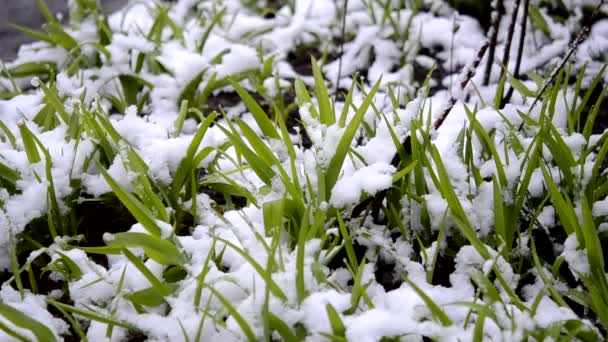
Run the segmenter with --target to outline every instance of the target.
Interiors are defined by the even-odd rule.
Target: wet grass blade
[[[49,43],[50,45],[54,45],[54,42],[50,35],[44,32],[36,30],[31,29],[27,27],[11,23],[8,25],[29,37],[30,37],[37,41],[43,41]],[[17,77],[19,76],[15,76],[13,77]]]
[[[297,78],[294,83],[294,88],[298,102],[299,106],[301,107],[312,102],[311,97],[306,87],[306,86],[300,78]],[[319,115],[315,107],[311,105],[309,108],[312,118],[319,120]]]
[[[593,309],[603,323],[604,327],[608,327],[608,283],[605,272],[602,245],[595,225],[593,216],[587,198],[583,196],[581,203],[583,220],[583,224],[582,228],[585,241],[585,249],[587,253],[587,257],[591,272],[590,277],[584,276],[585,285],[589,288],[589,294]]]
[[[197,52],[201,55],[204,50],[204,48],[210,34],[213,29],[220,21],[224,15],[226,11],[226,7],[224,7],[214,15],[211,20],[209,24],[205,30],[201,38],[201,40],[198,46],[197,47]]]
[[[7,70],[1,70],[0,75],[3,77],[7,77],[20,78],[32,76],[44,76],[48,77],[56,72],[56,66],[54,63],[41,61],[42,62],[26,62],[18,65]]]
[[[504,244],[503,255],[506,259],[509,259],[511,251],[513,240],[513,235],[509,227],[506,223],[505,211],[504,204],[503,195],[498,181],[497,181],[496,177],[492,177],[493,188],[493,192],[495,219],[495,229],[496,233],[500,238]]]

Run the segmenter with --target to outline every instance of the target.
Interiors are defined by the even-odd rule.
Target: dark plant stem
[[[521,29],[519,41],[518,51],[514,73],[514,77],[518,77],[521,65],[525,40],[525,37],[527,29],[528,14],[529,8],[529,4],[530,0],[524,0],[524,9],[522,21],[521,25]]]
[[[529,5],[529,0],[524,0],[524,9],[523,16],[521,24],[521,29],[520,33],[518,50],[517,55],[516,62],[513,74],[513,78],[518,78],[522,59],[525,40],[525,35],[527,30],[527,26]],[[505,104],[509,102],[513,93],[514,89],[512,86],[509,90],[506,96],[502,99],[500,107],[504,107]]]
[[[343,56],[344,48],[345,35],[346,17],[348,4],[348,0],[344,0],[343,10],[343,14],[341,26],[341,38],[339,52],[340,55],[338,65],[338,71],[335,90],[334,95],[334,101],[336,101],[340,87],[340,82],[342,71]]]
[[[488,53],[488,57],[487,62],[484,73],[483,85],[486,86],[489,84],[491,73],[492,68],[494,61],[495,52],[497,43],[498,33],[499,28],[503,12],[504,14],[504,7],[503,0],[495,0],[493,3],[493,8],[491,16],[492,21],[492,25],[490,29],[490,45]]]

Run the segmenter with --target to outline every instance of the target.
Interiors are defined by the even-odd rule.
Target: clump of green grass
[[[40,77],[39,89],[18,91],[38,92],[42,100],[40,112],[14,129],[0,120],[0,137],[4,151],[22,155],[31,169],[27,172],[0,155],[1,214],[6,217],[6,202],[23,191],[23,182],[35,182],[46,186],[46,213],[10,235],[10,271],[4,274],[4,286],[17,288],[21,300],[32,293],[46,296],[47,309],[69,326],[69,333],[85,341],[90,323],[104,324],[108,339],[119,330],[145,334],[146,325],[134,319],[134,315],[149,315],[179,322],[183,339],[197,341],[218,330],[249,341],[281,339],[293,342],[321,336],[336,341],[349,340],[349,322],[382,305],[378,297],[389,291],[409,291],[424,307],[414,323],[435,325],[437,333],[415,330],[410,335],[439,340],[443,331],[458,329],[477,342],[489,338],[497,326],[503,335],[535,339],[576,339],[591,341],[605,337],[608,321],[608,286],[604,261],[606,236],[600,229],[607,217],[594,216],[594,205],[607,198],[608,180],[603,163],[608,147],[608,134],[593,131],[607,89],[602,83],[605,66],[585,91],[568,68],[557,68],[553,75],[527,74],[536,83],[536,90],[505,73],[497,86],[494,103],[480,107],[463,104],[446,111],[447,116],[461,109],[464,123],[452,142],[453,152],[439,149],[432,121],[428,74],[417,97],[402,110],[399,95],[380,79],[372,85],[353,83],[341,100],[331,97],[321,65],[312,57],[310,87],[300,78],[293,80],[294,103],[286,103],[282,91],[271,95],[265,84],[268,79],[281,83],[273,68],[276,56],[259,53],[261,67],[221,78],[205,68],[175,95],[177,112],[168,139],[190,136],[184,155],[170,172],[171,182],[158,180],[138,145],[121,135],[115,115],[136,107],[139,114],[151,104],[150,94],[155,86],[139,73],[169,74],[152,54],[136,53],[130,70],[111,79],[121,86],[116,94],[103,94],[110,105],[71,98],[57,90],[56,72],[77,75],[82,69],[100,67],[112,34],[106,21],[99,16],[95,1],[77,1],[73,21],[94,18],[99,30],[95,61],[82,55],[81,44],[68,34],[40,1],[47,22],[46,33],[23,30],[49,44],[67,49],[70,62],[64,66],[32,61],[2,72],[4,78]],[[358,198],[339,207],[331,203],[346,172],[370,166],[361,148],[388,137],[395,152],[390,184],[372,194],[361,190]],[[98,176],[106,182],[120,212],[137,224],[97,237],[80,224],[80,201],[87,197],[82,172]],[[60,338],[40,321],[2,302],[0,330],[13,338],[51,341]],[[65,194],[56,175],[59,156],[43,143],[45,134],[58,132],[76,155],[81,144],[90,146],[84,158],[69,171],[71,193]],[[159,49],[165,38],[186,46],[187,35],[164,5],[157,5],[154,23],[145,37]],[[289,313],[301,311],[316,295],[330,292],[349,300],[322,303],[329,331],[316,331]],[[251,116],[231,117],[222,110],[207,112],[207,98],[220,89],[229,89],[237,94]],[[403,30],[389,2],[368,1],[367,6],[380,26],[392,27],[394,38],[409,42],[410,20]],[[200,14],[204,35],[195,48],[201,54],[212,31],[226,24],[226,7]],[[325,130],[310,148],[295,144],[289,116],[293,108],[301,111],[303,129],[310,136]],[[110,289],[111,297],[84,304],[70,297],[78,290],[98,285]],[[453,286],[460,276],[472,288],[469,300],[451,300],[433,294]],[[537,319],[549,305],[575,316],[543,326]],[[503,106],[503,91],[508,84],[526,100],[512,111]],[[538,29],[547,34],[543,15],[535,6],[530,13]],[[491,220],[483,221],[476,210],[481,201],[490,202]],[[192,325],[179,316],[184,307],[190,308],[198,323]],[[227,282],[244,294],[246,301],[221,290]],[[566,101],[566,125],[558,127],[554,119]],[[111,172],[118,165],[130,176],[128,186]],[[390,99],[392,107],[377,108],[380,95]],[[213,134],[224,139],[214,146],[203,142]],[[401,3],[401,8],[423,9],[420,2]],[[111,206],[108,195],[88,200]],[[335,144],[331,154],[319,157],[328,143]],[[248,270],[248,280],[239,279],[239,266]],[[252,10],[264,12],[256,3],[246,3]],[[219,63],[224,52],[219,52],[210,64]],[[132,287],[134,277],[147,285]],[[455,307],[467,310],[464,316],[451,310]],[[547,213],[552,213],[552,226],[547,228]],[[396,341],[406,334],[381,338]],[[500,124],[488,124],[488,115]]]

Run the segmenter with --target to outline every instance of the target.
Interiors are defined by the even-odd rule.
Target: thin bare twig
[[[484,55],[490,44],[488,40],[485,40],[479,49],[473,61],[468,65],[464,67],[459,77],[460,81],[459,88],[461,94],[464,91],[468,82],[472,79],[475,74],[480,63]],[[458,99],[456,95],[452,95],[448,100],[448,102],[446,106],[440,115],[433,124],[433,129],[438,129],[442,124],[453,107],[456,103]]]

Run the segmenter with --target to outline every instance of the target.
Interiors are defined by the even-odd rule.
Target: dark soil
[[[448,76],[449,72],[445,70],[436,55],[442,51],[442,49],[438,47],[430,49],[426,48],[422,48],[419,54],[422,55],[427,56],[437,61],[433,70],[431,77],[433,85],[429,88],[429,95],[432,96],[440,90],[446,89],[442,84],[443,79]],[[430,71],[426,66],[423,66],[416,63],[414,69],[414,78],[418,85],[422,86],[428,75]]]
[[[240,96],[235,92],[221,92],[217,94],[212,94],[206,98],[205,107],[207,113],[210,113],[214,111],[221,113],[224,109],[236,106],[237,105],[242,102]]]

